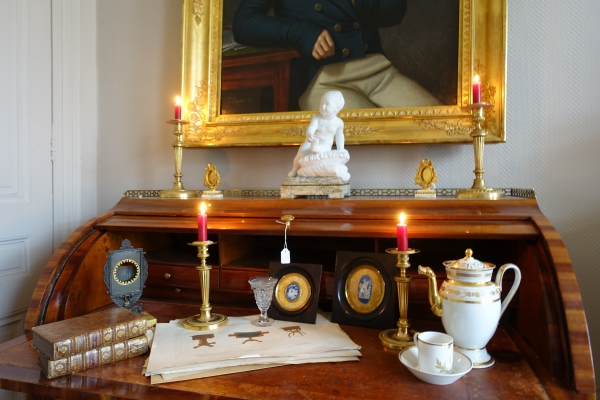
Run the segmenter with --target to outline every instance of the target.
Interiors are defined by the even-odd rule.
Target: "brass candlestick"
[[[485,138],[487,135],[487,130],[481,126],[485,120],[484,109],[493,107],[487,103],[474,103],[464,109],[471,110],[476,127],[472,130],[470,135],[473,139],[475,162],[475,177],[473,185],[470,189],[462,189],[456,192],[456,198],[474,198],[495,199],[504,197],[504,191],[500,189],[487,188],[483,176],[485,171],[483,168],[483,162]]]
[[[174,130],[173,134],[177,137],[173,143],[175,164],[175,175],[174,173],[175,181],[171,190],[162,190],[159,195],[161,198],[192,198],[198,196],[197,191],[189,190],[185,189],[181,180],[182,176],[181,170],[182,166],[183,132],[183,125],[189,124],[187,121],[178,119],[166,121],[170,124],[174,125]]]
[[[202,302],[199,314],[189,317],[183,322],[184,328],[192,330],[210,330],[217,329],[228,324],[228,318],[224,315],[210,312],[212,308],[209,302],[210,274],[211,266],[206,264],[206,260],[209,255],[208,250],[208,246],[215,243],[207,239],[207,241],[195,241],[189,245],[198,247],[198,256],[201,260],[201,265],[195,268],[199,271]]]
[[[398,329],[390,329],[383,331],[379,334],[379,338],[382,345],[388,348],[396,350],[400,350],[414,345],[413,336],[409,331],[410,325],[408,319],[408,303],[409,285],[412,278],[406,275],[406,269],[411,265],[408,263],[410,254],[416,254],[421,250],[409,248],[407,251],[401,251],[396,248],[391,248],[386,250],[387,253],[398,254],[398,261],[396,265],[398,268],[398,274],[394,279],[397,283],[398,298],[399,304],[400,317],[397,323]]]

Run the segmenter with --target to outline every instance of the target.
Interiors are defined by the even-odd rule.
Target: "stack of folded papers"
[[[180,319],[167,323],[157,324],[145,370],[146,376],[151,376],[151,383],[162,383],[220,375],[294,364],[325,362],[358,361],[360,346],[353,342],[339,326],[318,315],[316,324],[308,324],[280,321],[275,321],[270,327],[257,327],[250,323],[259,317],[255,315],[246,317],[229,317],[228,325],[217,330],[203,331],[185,330]]]

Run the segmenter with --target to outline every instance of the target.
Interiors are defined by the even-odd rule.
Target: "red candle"
[[[472,91],[473,103],[480,103],[481,101],[481,84],[480,80],[479,75],[475,75],[474,80],[473,86],[472,87]]]
[[[400,251],[408,251],[408,243],[407,226],[405,222],[405,217],[404,213],[400,213],[400,221],[397,225],[397,249]]]
[[[202,202],[201,205],[200,212],[198,215],[198,241],[202,242],[203,241],[207,241],[207,223],[206,206],[204,202]]]
[[[179,120],[181,119],[181,100],[180,96],[177,96],[175,101],[174,118],[174,119]]]

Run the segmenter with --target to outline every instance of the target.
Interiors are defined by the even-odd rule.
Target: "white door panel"
[[[13,0],[1,0],[0,5],[0,94],[0,185],[0,319],[26,309],[41,271],[52,253],[52,168],[50,153],[52,102],[51,67],[51,11],[49,2]]]
[[[50,154],[52,102],[51,59],[51,13],[50,2],[17,0],[0,0],[0,104],[0,342],[22,335],[26,311],[39,276],[53,251],[52,170]],[[23,394],[0,390],[0,400],[23,399]]]

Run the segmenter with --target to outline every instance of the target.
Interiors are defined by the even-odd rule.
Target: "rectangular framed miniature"
[[[350,0],[328,0],[316,11],[315,4],[290,0],[278,1],[277,11],[266,9],[268,2],[260,0],[183,0],[181,83],[182,117],[190,123],[185,126],[183,142],[185,147],[298,145],[303,141],[309,120],[318,111],[319,90],[351,88],[344,92],[346,104],[339,115],[345,122],[344,135],[347,144],[458,143],[470,143],[471,114],[462,108],[472,103],[472,83],[476,74],[482,80],[481,101],[494,105],[485,111],[488,143],[506,141],[505,119],[506,31],[507,0],[388,0],[389,10],[377,6],[377,12],[354,8]],[[316,60],[312,50],[321,29],[327,30],[335,44],[333,53]],[[379,79],[363,86],[363,72],[375,68]],[[345,9],[345,13],[332,13],[330,3]],[[282,27],[283,21],[292,21],[290,25]],[[330,82],[331,77],[340,78],[335,82]]]
[[[332,322],[350,325],[384,329],[393,328],[395,324],[395,310],[397,310],[397,290],[394,280],[397,257],[390,254],[337,251],[336,258],[334,297],[332,305]]]
[[[274,277],[278,279],[274,290],[272,302],[267,312],[269,317],[279,320],[314,324],[316,322],[318,303],[320,288],[322,266],[318,264],[306,264],[296,263],[282,264],[278,262],[271,262],[269,268],[269,276]]]

